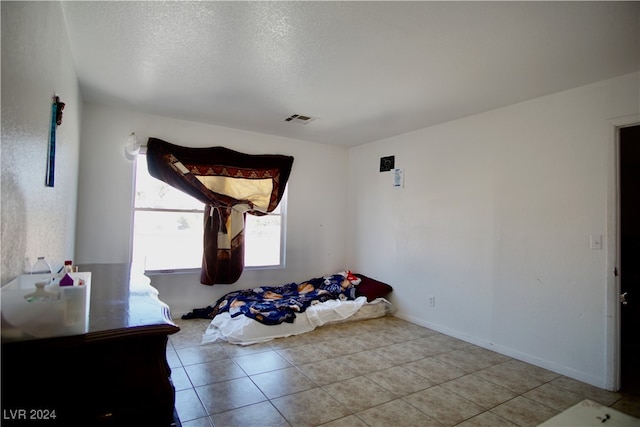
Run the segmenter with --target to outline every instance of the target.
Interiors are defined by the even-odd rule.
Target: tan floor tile
[[[352,323],[350,329],[353,335],[365,334],[370,333],[378,333],[383,331],[387,326],[384,325],[384,323],[378,323],[374,321],[378,319],[371,319]],[[317,329],[322,329],[321,327]]]
[[[307,334],[299,334],[282,338],[278,338],[268,342],[270,347],[276,349],[285,348],[314,343],[312,337]]]
[[[166,359],[168,364],[170,368],[179,367],[183,366],[178,356],[176,351],[172,348],[171,349],[167,349],[166,354]]]
[[[391,426],[414,427],[443,427],[440,423],[428,415],[400,399],[391,401],[363,411],[356,414],[357,417],[365,422],[369,427],[387,427]]]
[[[351,415],[344,417],[319,426],[320,427],[368,427],[368,425],[361,420],[355,415]]]
[[[360,411],[391,400],[396,399],[395,395],[372,381],[366,377],[360,376],[328,385],[323,387],[324,390],[350,410],[354,412]]]
[[[323,390],[319,388],[308,390],[274,399],[271,402],[284,417],[294,426],[302,425],[307,426],[317,425],[329,422],[350,415],[351,411]]]
[[[281,356],[274,350],[249,355],[234,357],[233,360],[245,371],[247,375],[252,375],[290,367],[292,366],[288,361]]]
[[[250,345],[245,346],[228,343],[224,342],[220,344],[221,346],[230,357],[234,357],[258,353],[268,351],[273,349],[268,342],[262,343],[258,343]]]
[[[505,369],[504,364],[499,364],[476,372],[473,374],[486,380],[508,389],[518,394],[521,394],[533,389],[543,384],[544,382],[520,372],[516,372],[512,369]]]
[[[194,419],[203,417],[207,415],[207,413],[200,401],[194,389],[190,388],[190,389],[183,390],[175,392],[175,409],[181,421],[188,421]]]
[[[266,426],[273,427],[289,427],[290,425],[286,420],[273,406],[270,402],[261,402],[225,412],[217,414],[211,416],[214,426],[227,427],[262,427]]]
[[[185,427],[213,427],[213,426],[212,422],[208,416],[207,416],[184,422],[181,421],[182,426]]]
[[[549,383],[547,383],[522,395],[530,399],[559,411],[563,411],[585,399],[584,397],[568,390],[557,387]]]
[[[196,346],[201,344],[202,340],[204,329],[199,332],[191,332],[181,331],[173,335],[169,335],[169,340],[175,349]]]
[[[468,373],[474,372],[495,365],[488,361],[465,350],[457,350],[433,356],[437,359],[454,366]]]
[[[319,327],[305,334],[311,339],[311,341],[315,343],[329,341],[339,338],[335,336],[329,328],[325,327]]]
[[[356,337],[356,342],[361,345],[363,349],[375,349],[387,346],[396,342],[390,340],[390,332],[384,331],[379,332],[368,332],[361,334]]]
[[[425,378],[403,367],[398,366],[368,374],[365,376],[378,384],[398,396],[405,396],[432,386],[432,382]]]
[[[461,349],[471,345],[471,344],[461,340],[442,334],[435,334],[428,337],[432,340],[432,341],[443,344],[452,349],[452,350]]]
[[[175,350],[183,366],[192,365],[192,364],[203,363],[218,360],[227,359],[228,357],[227,353],[217,344],[211,344],[207,345],[179,348]]]
[[[423,358],[423,355],[417,352],[410,346],[405,343],[399,343],[380,348],[374,351],[380,355],[386,358],[396,365],[401,364],[412,362]]]
[[[386,344],[405,342],[409,340],[413,340],[419,338],[418,336],[414,334],[411,330],[400,327],[388,327],[378,333],[385,338]]]
[[[343,361],[355,371],[359,374],[365,374],[389,368],[393,366],[393,363],[384,357],[372,350],[367,350],[356,353],[344,355],[337,358]]]
[[[364,341],[359,340],[355,337],[341,337],[325,342],[325,345],[330,352],[333,357],[354,353],[362,351],[366,349],[366,345]]]
[[[636,394],[625,394],[616,403],[612,405],[612,408],[632,416],[640,419],[640,395]]]
[[[408,325],[411,325],[412,323],[406,320],[393,316],[385,316],[380,318],[370,320],[373,322],[378,321],[380,321],[382,325],[383,324],[388,326],[401,327]]]
[[[202,334],[212,321],[209,319],[191,319],[187,320],[179,318],[176,318],[172,320],[181,330],[177,333],[169,336],[173,337],[179,334],[186,333],[198,333]]]
[[[318,362],[311,363],[298,366],[298,369],[306,376],[319,385],[326,385],[357,376],[358,374],[339,358],[332,359],[328,359]]]
[[[611,405],[621,398],[621,394],[604,390],[588,384],[566,377],[562,376],[550,382],[555,386],[572,392],[584,396],[584,398],[592,400],[607,406]]]
[[[216,414],[260,402],[265,401],[266,397],[250,379],[246,377],[240,378],[208,385],[195,388],[199,398],[210,415]]]
[[[457,425],[456,427],[515,427],[515,424],[497,415],[490,412],[484,412],[462,423]]]
[[[406,339],[397,335],[397,328],[387,327],[375,333],[379,336],[379,338],[382,346],[386,346],[388,345],[395,344],[406,341]],[[372,346],[368,348],[373,348]]]
[[[370,319],[365,321],[368,327],[373,327],[374,331],[378,331],[387,330],[388,328],[401,327],[412,324],[408,322],[393,316],[385,316],[380,318]]]
[[[472,374],[441,384],[441,386],[469,400],[486,409],[490,409],[515,397],[516,393],[492,383]]]
[[[321,344],[316,343],[312,344],[305,344],[300,346],[292,347],[276,350],[278,354],[279,354],[292,364],[296,365],[301,364],[310,363],[326,359],[332,356],[330,349],[326,344]]]
[[[328,328],[333,336],[336,338],[346,337],[350,337],[354,336],[353,330],[353,326],[348,322],[340,323],[323,326],[323,328]]]
[[[485,361],[491,365],[494,365],[502,363],[512,360],[514,360],[509,357],[487,349],[475,345],[464,348],[464,350],[472,355]]]
[[[502,368],[515,374],[524,375],[535,379],[542,383],[549,382],[561,376],[558,374],[540,367],[535,366],[518,360],[511,360],[500,365]]]
[[[409,403],[445,426],[453,426],[482,412],[483,408],[440,386],[437,386],[412,394],[403,398],[403,400]]]
[[[193,386],[186,373],[184,368],[172,368],[171,371],[171,380],[173,384],[176,391],[192,388]]]
[[[434,384],[439,384],[465,375],[465,372],[453,366],[438,360],[433,357],[430,357],[414,362],[409,363],[403,366],[421,376],[429,379]]]
[[[412,340],[437,334],[437,332],[422,326],[406,322],[405,324],[398,326],[392,326],[388,331],[397,336],[402,336]]]
[[[492,412],[522,427],[536,426],[559,413],[559,412],[529,399],[519,396],[492,409]]]
[[[448,352],[455,350],[452,346],[441,340],[434,340],[434,335],[433,335],[415,340],[413,340],[407,344],[425,357],[432,356],[443,353]]]
[[[291,367],[280,370],[260,374],[252,375],[251,379],[269,399],[272,399],[317,387],[317,385],[303,374],[295,367]]]
[[[246,376],[245,372],[231,359],[223,359],[221,360],[186,366],[185,371],[194,387],[196,387]]]

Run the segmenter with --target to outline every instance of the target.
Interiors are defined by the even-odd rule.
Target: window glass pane
[[[274,215],[256,216],[248,214],[246,217],[245,240],[245,266],[272,266],[280,264],[281,217],[280,215]]]
[[[203,214],[198,212],[194,213],[174,212],[158,212],[136,211],[134,221],[133,260],[137,267],[141,266],[146,270],[187,269],[201,267],[203,244]]]
[[[153,208],[176,209],[183,209],[188,210],[195,209],[204,210],[204,204],[191,196],[184,193],[153,177],[148,173],[146,155],[140,155],[137,157],[136,174],[136,183],[135,208]]]

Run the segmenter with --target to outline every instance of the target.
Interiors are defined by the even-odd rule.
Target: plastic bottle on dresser
[[[49,264],[45,259],[45,257],[38,257],[37,261],[34,264],[31,271],[31,274],[48,274],[52,272],[51,268]]]

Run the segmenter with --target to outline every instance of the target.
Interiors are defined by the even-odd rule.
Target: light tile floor
[[[176,409],[184,427],[279,426],[369,427],[488,426],[534,426],[587,398],[640,418],[640,397],[603,390],[393,317],[325,326],[309,333],[245,347],[224,343],[200,344],[201,336],[209,322],[205,320],[176,320],[182,331],[170,337],[167,355],[176,392]]]

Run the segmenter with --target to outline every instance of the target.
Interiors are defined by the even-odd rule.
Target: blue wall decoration
[[[48,187],[54,187],[55,167],[56,143],[56,132],[57,126],[61,125],[62,121],[62,111],[65,107],[65,103],[61,102],[59,96],[54,95],[51,110],[51,121],[49,139],[47,165],[46,178],[45,185]]]

